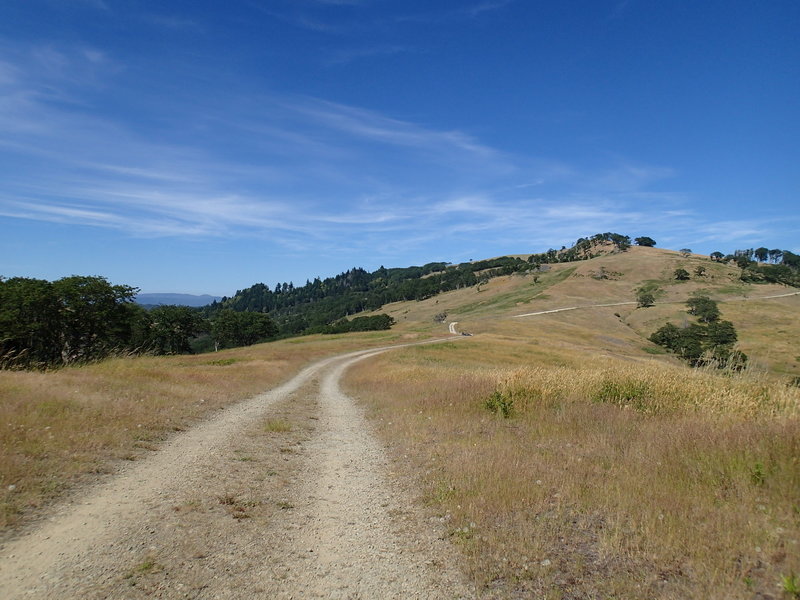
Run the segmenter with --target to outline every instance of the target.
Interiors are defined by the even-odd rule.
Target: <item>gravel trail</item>
[[[176,436],[161,449],[80,498],[53,511],[49,519],[0,547],[0,594],[4,599],[47,598],[464,598],[475,596],[461,580],[452,551],[437,521],[428,520],[413,500],[409,485],[392,476],[390,462],[358,406],[338,388],[341,375],[350,364],[388,349],[378,349],[347,354],[318,362],[275,389],[227,409],[189,431]]]

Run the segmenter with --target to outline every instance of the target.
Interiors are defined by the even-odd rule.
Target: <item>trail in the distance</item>
[[[582,309],[631,305],[638,303],[630,300],[625,302],[611,303],[565,307],[516,315],[513,315],[512,318],[518,318],[569,311]],[[788,293],[758,297],[745,297],[735,300],[731,299],[723,300],[717,302],[747,301],[751,301],[780,298],[792,296],[800,295],[800,291]],[[680,304],[685,301],[673,301],[671,302],[658,302],[653,304]]]
[[[449,598],[469,596],[447,557],[450,550],[435,527],[420,520],[402,483],[391,478],[388,458],[356,404],[338,389],[339,378],[351,363],[391,348],[357,352],[320,361],[273,390],[232,407],[169,442],[164,448],[55,514],[40,526],[0,548],[0,588],[3,598],[204,598]],[[265,434],[264,420],[279,413],[292,425],[290,433]]]

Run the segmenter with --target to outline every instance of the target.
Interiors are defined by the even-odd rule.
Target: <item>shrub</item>
[[[682,268],[679,268],[674,271],[674,276],[676,280],[681,281],[689,280],[690,276],[689,272]]]
[[[653,396],[651,387],[647,382],[635,379],[613,378],[604,378],[598,388],[591,393],[591,401],[598,403],[607,403],[622,407],[629,406],[643,412],[651,412],[653,408],[651,401]]]
[[[656,299],[662,292],[658,285],[651,283],[643,285],[636,290],[637,307],[649,307],[654,305]]]
[[[512,416],[514,408],[514,400],[510,395],[496,390],[489,397],[484,400],[484,407],[494,414],[505,418],[509,418]]]

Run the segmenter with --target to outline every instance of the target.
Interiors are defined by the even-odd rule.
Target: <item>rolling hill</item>
[[[800,567],[796,492],[800,485],[800,349],[800,290],[765,280],[773,274],[752,269],[746,278],[734,257],[726,260],[649,247],[624,247],[602,238],[561,251],[497,258],[457,265],[442,263],[370,273],[357,269],[300,288],[255,286],[204,310],[212,320],[217,309],[261,312],[270,305],[277,323],[292,323],[304,331],[335,319],[387,315],[394,323],[390,330],[300,336],[207,354],[168,356],[121,356],[85,365],[42,371],[0,371],[0,447],[2,451],[0,518],[8,536],[61,498],[80,498],[81,483],[109,477],[125,464],[158,456],[164,441],[176,437],[291,377],[359,352],[367,358],[346,370],[340,386],[371,421],[367,429],[389,450],[391,468],[384,474],[412,491],[429,524],[459,554],[456,563],[484,598],[768,598],[791,597]],[[259,489],[240,506],[243,514],[271,506],[268,496],[282,498],[272,517],[258,526],[281,526],[294,507],[282,494],[303,478],[285,460],[314,464],[322,398],[312,394],[323,382],[293,391],[273,418],[258,427],[258,447],[273,436],[294,436],[293,440],[274,438],[275,457],[238,449],[220,458],[223,472]],[[691,324],[685,301],[697,293],[711,297],[738,332],[738,345],[751,359],[744,372],[692,367],[647,338],[666,323]],[[213,510],[228,518],[235,496],[214,496],[168,507],[168,515],[191,518],[211,528]],[[636,293],[646,287],[656,299],[652,306],[640,307]],[[268,494],[258,487],[273,480],[276,488]],[[451,327],[472,336],[452,336]]]
[[[784,285],[741,282],[741,271],[737,266],[713,261],[702,255],[685,256],[676,251],[646,247],[632,247],[624,252],[609,252],[591,259],[545,266],[546,270],[495,277],[482,285],[447,292],[428,299],[387,304],[379,310],[393,317],[397,323],[395,329],[408,333],[446,331],[446,325],[436,323],[434,317],[446,312],[445,322],[457,321],[459,330],[525,344],[546,344],[580,353],[618,356],[633,359],[675,361],[673,356],[658,354],[661,350],[646,339],[666,321],[681,324],[689,320],[684,302],[694,294],[706,294],[718,302],[724,319],[733,321],[739,336],[739,345],[756,366],[778,375],[800,377],[800,351],[795,340],[800,339],[800,290]],[[646,308],[637,308],[635,291],[645,285],[658,286],[656,305]],[[692,274],[689,280],[677,281],[673,273],[681,267]],[[554,310],[573,307],[575,310],[547,313]],[[694,273],[701,267],[706,271],[702,276]]]

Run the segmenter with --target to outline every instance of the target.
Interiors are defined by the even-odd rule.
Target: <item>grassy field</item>
[[[448,527],[452,540],[463,550],[469,574],[488,597],[599,598],[779,598],[800,568],[800,391],[755,375],[729,376],[658,363],[611,359],[594,359],[517,345],[488,336],[484,339],[400,350],[355,366],[348,378],[348,389],[367,405],[374,422],[410,476],[420,478],[425,500]]]
[[[286,379],[314,359],[351,350],[406,341],[419,337],[390,332],[373,332],[343,336],[312,336],[194,356],[117,358],[90,365],[43,372],[0,371],[0,530],[6,530],[21,523],[37,509],[54,501],[76,486],[113,471],[121,461],[138,459],[155,449],[173,432],[182,430],[215,410],[263,391]]]
[[[635,248],[575,264],[552,265],[545,273],[509,276],[421,301],[390,304],[382,309],[398,321],[391,332],[307,337],[199,356],[120,358],[84,367],[42,373],[0,372],[0,525],[8,532],[66,493],[156,449],[165,438],[220,408],[274,386],[316,358],[352,350],[444,335],[451,320],[476,337],[396,350],[360,363],[347,375],[349,392],[361,399],[406,476],[420,482],[423,498],[464,554],[466,570],[488,597],[602,598],[798,598],[800,586],[800,390],[787,384],[800,375],[800,296],[759,299],[793,291],[781,286],[741,284],[735,268],[661,249]],[[751,366],[741,375],[691,369],[646,338],[662,324],[688,322],[684,302],[694,292],[707,293],[719,302],[723,319],[733,321]],[[643,283],[660,287],[656,307],[638,309],[635,304],[597,308],[593,304],[631,302]],[[566,307],[577,310],[520,318],[516,315]],[[689,282],[673,279],[676,267],[693,273]],[[277,431],[286,423],[267,424]]]
[[[511,276],[421,302],[391,306],[402,328],[421,330],[439,310],[477,336],[464,342],[406,349],[357,365],[348,376],[349,391],[363,400],[382,435],[411,476],[421,479],[425,500],[448,525],[452,540],[462,548],[470,574],[488,597],[595,598],[792,598],[800,577],[800,389],[788,385],[800,372],[800,296],[758,300],[795,291],[781,286],[743,284],[736,268],[666,250],[634,248],[624,254],[614,254],[571,265],[556,265],[538,278]],[[691,369],[646,338],[666,322],[689,323],[685,302],[692,293],[705,293],[719,301],[722,317],[735,323],[741,348],[750,356],[751,366],[743,375]],[[642,284],[658,285],[658,305],[644,309],[632,304],[597,309],[590,305],[631,301]],[[573,306],[578,310],[520,318],[514,315]],[[674,271],[681,267],[693,274],[689,281],[676,281]]]

